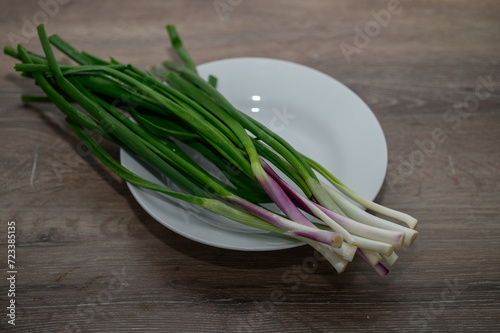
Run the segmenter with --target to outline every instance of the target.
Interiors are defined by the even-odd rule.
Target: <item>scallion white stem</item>
[[[322,183],[325,190],[338,204],[347,215],[352,219],[365,224],[384,229],[402,232],[405,234],[404,240],[404,244],[408,246],[412,245],[419,233],[415,230],[398,224],[368,213],[351,202],[326,184]]]

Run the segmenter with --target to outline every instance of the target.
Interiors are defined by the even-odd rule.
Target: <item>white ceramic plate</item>
[[[308,67],[284,61],[264,58],[235,58],[208,63],[198,67],[200,75],[206,79],[210,73],[218,78],[218,89],[239,109],[251,115],[284,138],[299,151],[318,161],[348,186],[369,199],[375,198],[384,180],[387,166],[387,146],[381,126],[367,105],[353,92],[335,79]],[[195,241],[217,247],[236,250],[253,251],[279,250],[294,247],[303,244],[279,235],[244,226],[198,207],[174,200],[164,195],[130,185],[130,190],[141,206],[155,219],[175,232]],[[158,183],[164,183],[163,178],[122,150],[121,163],[132,171],[145,178]]]

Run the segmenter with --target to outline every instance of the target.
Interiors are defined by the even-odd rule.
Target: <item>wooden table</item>
[[[385,132],[389,153],[388,174],[376,201],[418,217],[420,236],[413,246],[400,252],[400,260],[387,277],[380,277],[358,259],[340,276],[323,261],[304,274],[300,267],[315,254],[308,246],[271,252],[239,252],[201,245],[176,234],[152,219],[133,198],[124,182],[108,172],[94,157],[78,155],[79,142],[53,106],[22,104],[20,94],[39,92],[31,80],[20,77],[12,68],[16,61],[8,56],[0,56],[0,166],[1,322],[1,331],[34,332],[475,332],[500,331],[500,114],[499,110],[500,4],[496,1],[323,1],[265,1],[235,0],[193,1],[3,1],[0,5],[0,45],[20,42],[33,51],[42,51],[32,29],[35,23],[45,23],[49,33],[57,33],[80,49],[144,68],[171,57],[164,25],[175,23],[197,64],[224,58],[255,56],[281,59],[309,66],[334,77],[356,92],[372,109]],[[15,221],[16,259],[15,296],[8,296],[7,238],[9,221]],[[8,324],[9,300],[15,300],[15,327]]]

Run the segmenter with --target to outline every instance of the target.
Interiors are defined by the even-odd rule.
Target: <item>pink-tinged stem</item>
[[[337,235],[336,233],[332,231],[323,230],[316,228],[313,224],[313,227],[303,225],[267,210],[259,206],[241,198],[233,195],[221,197],[225,201],[239,207],[249,213],[254,215],[279,227],[286,231],[296,230],[297,231],[302,231],[314,238],[313,240],[317,239],[328,245],[332,245],[331,240],[336,239]],[[325,232],[330,234],[327,238]]]
[[[282,211],[289,219],[300,224],[311,227],[315,227],[313,223],[300,211],[277,182],[266,173],[268,172],[261,169],[262,173],[258,170],[254,170],[254,174],[256,179],[263,189],[273,201]]]
[[[389,271],[383,264],[379,263],[372,268],[381,276],[385,276],[390,273],[389,272]]]
[[[370,263],[370,262],[359,248],[356,252],[362,259],[366,262],[381,276],[386,276],[389,272],[389,271],[385,266],[380,263],[377,264],[373,266]]]
[[[318,204],[311,201],[281,179],[274,171],[271,167],[263,162],[264,169],[281,187],[288,195],[291,200],[304,211],[321,219],[321,217],[311,209],[311,205],[313,205],[347,231],[360,236],[379,241],[388,243],[397,248],[402,248],[404,241],[404,233],[397,231],[391,231],[367,225],[348,218],[332,211]]]
[[[331,247],[338,248],[342,246],[343,241],[343,237],[339,233],[326,231],[327,230],[318,230],[314,232],[303,231],[299,230],[291,230],[284,233],[290,235],[308,238],[309,239],[315,240],[322,243],[330,245]]]
[[[365,249],[359,248],[363,254],[368,260],[370,262],[371,266],[374,266],[380,262],[383,256],[376,252],[367,250]]]
[[[276,174],[272,168],[261,158],[261,163],[265,171],[282,189],[296,205],[313,215],[321,219],[326,223],[335,231],[340,233],[343,237],[346,242],[350,244],[355,244],[354,240],[350,234],[341,226],[317,208],[314,203],[307,198],[301,194],[288,184]]]

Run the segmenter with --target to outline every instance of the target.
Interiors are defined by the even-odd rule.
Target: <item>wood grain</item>
[[[314,259],[314,252],[307,247],[264,253],[246,253],[212,248],[186,239],[161,226],[140,207],[121,180],[110,174],[94,157],[78,155],[78,140],[69,130],[58,111],[51,106],[23,105],[19,95],[38,91],[30,80],[19,77],[13,70],[14,60],[6,56],[0,57],[0,239],[2,262],[7,262],[7,221],[15,221],[17,242],[16,327],[7,324],[7,268],[2,263],[1,330],[20,332],[355,332],[500,332],[500,150],[499,3],[495,1],[403,1],[387,22],[348,61],[340,46],[343,42],[355,46],[356,27],[363,29],[388,7],[389,1],[267,1],[261,0],[227,1],[232,11],[221,17],[213,6],[221,1],[6,1],[0,3],[0,45],[10,45],[14,35],[32,50],[41,50],[37,40],[24,25],[46,19],[48,33],[57,33],[79,48],[103,57],[111,56],[145,69],[170,57],[164,25],[175,23],[196,63],[234,57],[258,56],[282,59],[310,66],[338,79],[354,91],[372,108],[384,130],[390,152],[387,178],[376,201],[418,217],[420,235],[414,246],[401,252],[399,261],[387,277],[380,278],[358,259],[339,276],[325,262]],[[465,104],[475,96],[482,78],[494,81],[472,112],[464,114]],[[299,275],[293,271],[314,260],[318,263],[307,274]],[[435,130],[443,134],[436,141]]]

